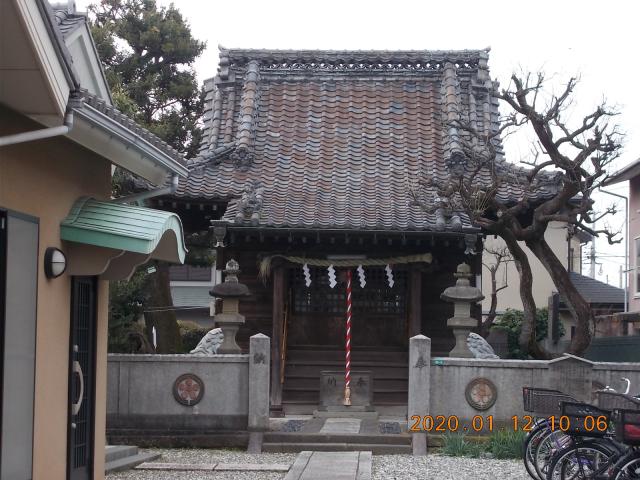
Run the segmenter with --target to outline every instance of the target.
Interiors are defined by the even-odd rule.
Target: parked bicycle
[[[620,479],[640,479],[640,463],[635,446],[630,444],[633,435],[627,435],[627,441],[614,438],[614,431],[632,431],[634,427],[631,422],[637,419],[632,414],[640,415],[640,400],[627,394],[630,382],[626,379],[622,379],[628,381],[625,394],[618,393],[608,387],[598,393],[598,406],[579,402],[571,396],[556,390],[526,387],[523,390],[524,410],[537,417],[536,425],[528,434],[525,440],[523,458],[528,474],[533,478],[539,480],[550,479],[554,480],[569,479],[605,479],[616,478],[621,471],[626,473]],[[626,421],[628,425],[625,430],[613,430],[611,420],[613,411],[620,412],[618,423]]]

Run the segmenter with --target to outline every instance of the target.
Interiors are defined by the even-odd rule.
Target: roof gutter
[[[130,129],[89,105],[85,104],[83,109],[76,112],[79,116],[79,118],[100,129],[109,135],[136,151],[141,155],[154,160],[159,165],[173,174],[186,177],[190,171],[184,166],[179,164],[172,158],[150,142],[141,137]]]
[[[142,205],[143,201],[155,197],[174,194],[177,190],[179,182],[179,175],[174,173],[172,176],[170,186],[159,188],[139,193],[116,198],[111,201],[114,203],[121,203],[125,204],[132,203]]]
[[[75,101],[75,92],[72,92],[69,99],[66,110],[63,124],[59,126],[45,128],[32,131],[9,135],[0,137],[0,147],[29,142],[68,134],[73,127],[74,121],[74,105],[81,102]]]

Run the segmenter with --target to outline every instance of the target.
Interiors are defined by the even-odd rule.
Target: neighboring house
[[[44,0],[3,0],[0,4],[0,363],[0,479],[100,479],[104,477],[108,290],[108,280],[127,278],[137,266],[152,257],[180,264],[186,256],[180,219],[175,214],[127,205],[128,199],[111,200],[111,171],[116,164],[153,183],[161,183],[168,175],[176,178],[188,174],[179,154],[147,131],[139,127],[113,107],[106,82],[84,17],[65,7],[54,12]]]
[[[581,275],[574,272],[570,272],[571,281],[582,296],[590,305],[596,317],[603,317],[624,311],[624,289],[619,288],[600,281],[587,276]],[[574,335],[572,333],[575,328],[575,322],[561,296],[559,306],[559,314],[565,328],[565,337],[570,338]],[[595,337],[615,336],[619,334],[611,323],[605,319],[603,319],[597,323],[594,333]]]
[[[606,186],[626,181],[629,182],[627,221],[628,235],[628,252],[629,262],[628,266],[629,270],[628,279],[628,311],[630,315],[626,316],[626,321],[630,322],[635,325],[629,328],[631,332],[640,330],[640,158],[610,176],[605,183]]]
[[[551,222],[545,234],[545,238],[564,266],[571,272],[581,273],[581,246],[592,239],[583,232],[568,236],[566,224],[558,222]],[[519,275],[513,261],[501,264],[496,275],[497,287],[508,286],[499,292],[497,298],[498,302],[496,311],[500,313],[508,309],[522,310],[522,304],[519,291]],[[522,242],[522,247],[527,254],[531,266],[533,279],[533,296],[538,308],[546,307],[550,297],[556,289],[548,273],[540,261],[529,250]],[[490,306],[491,282],[490,274],[488,268],[483,268],[482,277],[482,287],[485,298],[482,304],[484,314],[487,314]],[[502,239],[488,236],[485,240],[485,248],[496,250],[505,245]],[[495,263],[493,256],[485,251],[483,255],[483,263],[491,265]]]
[[[215,266],[209,267],[186,265],[170,267],[170,286],[172,298],[178,320],[193,321],[203,327],[213,328],[213,319],[211,313],[211,303],[214,299],[208,294],[213,286],[221,281],[221,272],[216,270]]]
[[[319,370],[340,368],[344,358],[346,265],[354,270],[352,344],[355,365],[374,371],[375,404],[406,407],[406,361],[408,337],[421,333],[431,337],[433,355],[447,355],[455,341],[446,323],[453,313],[452,305],[439,299],[444,289],[454,284],[456,266],[464,261],[471,265],[474,284],[481,274],[481,233],[464,215],[443,207],[429,214],[415,202],[410,189],[420,177],[444,182],[464,158],[458,143],[460,132],[445,123],[458,114],[475,123],[481,132],[495,131],[499,118],[488,69],[487,51],[286,51],[221,49],[218,76],[205,82],[206,96],[204,143],[199,156],[190,162],[191,173],[174,194],[157,200],[155,205],[179,213],[188,232],[205,230],[213,224],[219,270],[232,258],[240,262],[240,281],[248,285],[252,295],[239,303],[246,320],[238,335],[242,345],[250,334],[261,332],[272,337],[272,410],[311,411],[317,406]],[[499,191],[500,199],[516,199],[523,194],[518,185],[502,184]],[[367,285],[362,288],[354,269],[363,262]],[[335,263],[337,285],[332,289],[327,267]],[[499,157],[496,167],[507,172],[516,168]],[[271,266],[270,273],[261,279],[258,264]],[[487,182],[489,178],[479,174],[476,181]],[[426,195],[435,198],[435,190],[428,189]],[[390,287],[387,262],[394,282]],[[385,361],[390,370],[379,370]]]

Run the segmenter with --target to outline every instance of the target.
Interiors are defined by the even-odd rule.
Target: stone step
[[[286,382],[285,389],[290,390],[298,390],[302,389],[313,390],[319,390],[320,386],[320,380],[318,376],[302,376],[288,375],[286,378]],[[380,391],[397,390],[408,391],[408,379],[398,378],[381,378],[377,376],[374,376],[373,387],[375,391]]]
[[[284,397],[282,404],[286,415],[311,415],[318,409],[318,401],[306,401],[288,400]],[[407,403],[406,398],[401,402],[387,402],[389,403],[374,402],[375,409],[381,416],[384,415],[396,417],[407,417]]]
[[[296,403],[313,404],[317,405],[319,402],[319,390],[305,390],[299,391],[295,390],[289,391],[285,385],[283,392],[283,403]],[[375,406],[380,405],[406,405],[408,400],[408,390],[402,390],[387,392],[379,392],[374,390],[373,403]]]
[[[394,393],[403,392],[406,394],[408,391],[408,386],[406,380],[403,384],[401,381],[390,382],[392,381],[382,382],[375,380],[374,387],[374,393]],[[318,384],[319,380],[309,381],[302,381],[298,379],[294,380],[288,379],[287,385],[284,388],[284,390],[293,391],[312,391],[319,392],[320,389]]]
[[[331,435],[315,433],[299,433],[272,432],[264,434],[264,443],[334,443],[357,444],[377,444],[400,445],[411,445],[411,438],[409,435],[399,434],[336,434]]]
[[[105,464],[105,473],[121,471],[130,469],[142,463],[152,461],[157,459],[162,455],[155,453],[138,453],[138,454],[117,459],[112,461]]]
[[[263,444],[263,451],[269,453],[295,453],[305,451],[343,452],[350,451],[370,451],[374,454],[378,455],[399,454],[412,454],[412,449],[411,445],[382,444],[356,443],[310,443],[288,442],[271,442]]]
[[[137,446],[120,445],[107,445],[105,449],[105,462],[107,463],[126,457],[133,456],[137,455],[139,450]]]

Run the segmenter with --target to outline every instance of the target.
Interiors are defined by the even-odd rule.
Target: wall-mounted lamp
[[[67,264],[66,265],[67,260],[63,252],[57,248],[53,247],[49,247],[45,250],[44,261],[44,268],[46,277],[50,279],[59,277],[61,275],[65,272]]]

